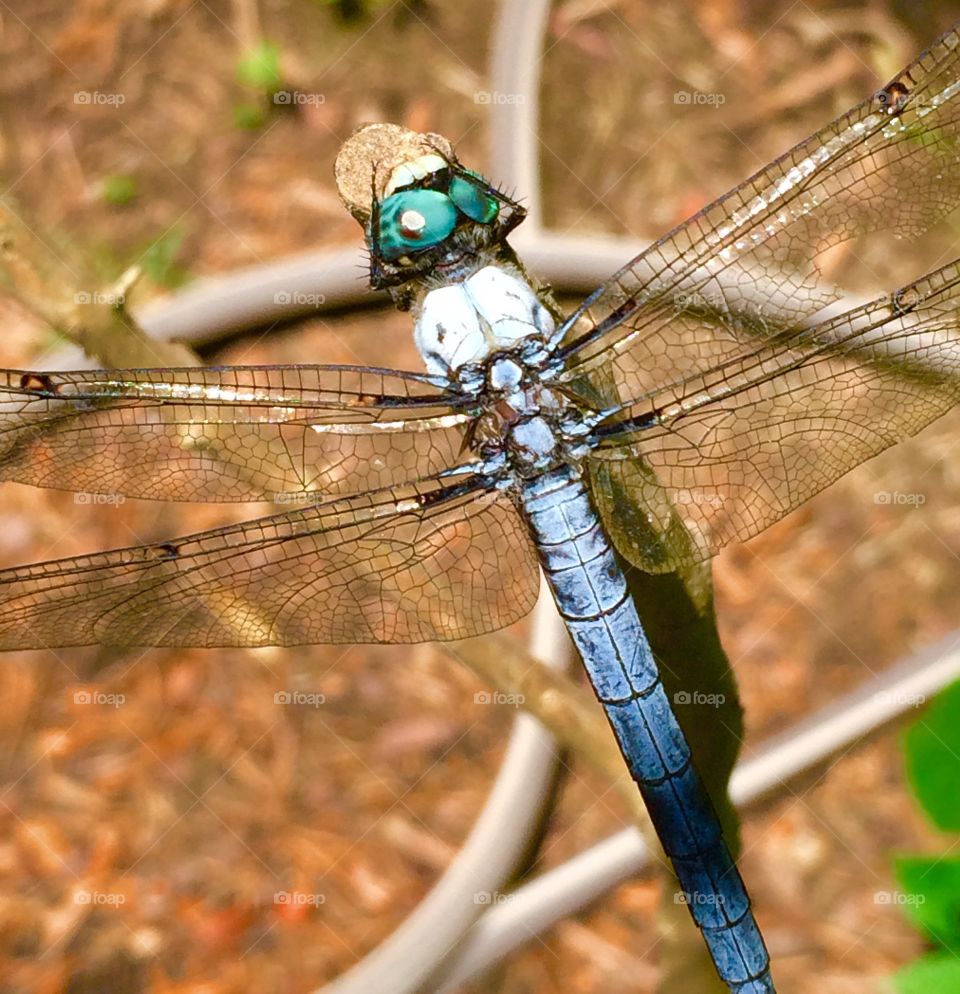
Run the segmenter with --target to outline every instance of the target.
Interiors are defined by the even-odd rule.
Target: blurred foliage
[[[281,87],[283,78],[280,63],[279,47],[273,42],[262,41],[242,54],[235,67],[237,80],[245,87],[256,92],[256,98],[245,100],[235,106],[233,113],[235,125],[244,130],[256,130],[264,124],[274,104],[274,96]]]
[[[115,174],[103,178],[101,190],[103,199],[107,203],[114,206],[123,206],[128,204],[136,197],[136,183],[132,176],[124,174]]]
[[[334,8],[337,14],[345,21],[352,21],[361,18],[366,12],[367,4],[362,0],[314,0],[319,6],[330,7]]]
[[[960,867],[960,858],[911,856],[898,858],[896,865],[897,878],[903,893],[907,895],[911,918],[928,934],[945,947],[960,951]]]
[[[176,288],[186,282],[188,277],[187,271],[175,261],[185,236],[184,230],[178,226],[174,226],[155,239],[149,242],[141,251],[140,264],[146,276],[160,287]]]
[[[956,994],[960,989],[960,961],[951,953],[929,955],[900,971],[896,976],[897,988],[902,994]]]
[[[896,861],[896,874],[900,889],[897,898],[914,924],[922,931],[933,947],[931,951],[896,974],[895,983],[900,994],[956,994],[960,989],[960,858],[949,855],[945,854],[900,856]],[[909,782],[915,796],[928,819],[938,828],[947,832],[960,831],[960,732],[960,685],[959,681],[945,690],[903,735],[903,748]]]
[[[914,794],[933,824],[942,831],[960,832],[960,791],[956,788],[960,780],[960,681],[940,694],[921,720],[917,721],[907,732],[904,739],[907,773]]]
[[[393,0],[314,0],[319,6],[330,7],[334,9],[341,21],[349,23],[374,15],[391,4]],[[408,17],[425,18],[429,13],[429,3],[425,0],[406,0],[405,4],[397,5],[397,21],[403,21],[404,15]]]
[[[236,69],[237,78],[243,85],[269,93],[279,89],[282,79],[278,46],[271,42],[263,41],[247,52],[238,61]]]
[[[266,108],[261,104],[249,102],[244,102],[235,106],[233,112],[234,125],[243,130],[256,130],[262,126],[267,116]]]

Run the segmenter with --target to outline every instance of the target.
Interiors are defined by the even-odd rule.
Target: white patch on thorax
[[[553,318],[524,281],[494,266],[487,266],[463,281],[431,290],[425,296],[416,323],[414,333],[415,343],[430,373],[448,376],[466,364],[482,362],[496,352],[513,347],[520,341],[533,335],[549,336],[554,328]]]

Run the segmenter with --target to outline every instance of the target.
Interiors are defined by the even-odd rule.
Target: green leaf
[[[181,285],[187,278],[186,271],[174,262],[184,238],[184,231],[175,226],[147,245],[139,260],[146,276],[156,284],[172,288]]]
[[[269,93],[279,88],[282,81],[278,46],[273,43],[262,42],[243,55],[238,62],[236,69],[237,77],[242,84]]]
[[[103,178],[101,191],[104,200],[111,205],[122,206],[131,202],[136,195],[136,185],[133,177],[125,174],[115,174]]]
[[[953,954],[929,954],[895,973],[894,980],[895,986],[899,994],[958,994],[960,990],[960,961]]]
[[[897,902],[903,905],[910,918],[927,931],[934,940],[949,948],[960,950],[960,857],[910,856],[895,860],[896,874],[903,893],[896,895]]]
[[[908,778],[915,796],[933,824],[943,831],[960,831],[960,791],[956,788],[960,780],[960,682],[952,685],[938,695],[929,708],[906,732],[903,741]]]
[[[234,106],[234,122],[236,126],[244,130],[256,130],[262,126],[266,118],[266,114],[264,108],[259,105],[251,103],[243,103]]]

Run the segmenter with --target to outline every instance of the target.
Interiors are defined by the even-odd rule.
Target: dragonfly
[[[365,232],[371,283],[412,314],[421,372],[341,365],[276,365],[52,372],[0,370],[0,478],[46,487],[189,501],[270,501],[292,505],[268,516],[171,540],[0,571],[0,650],[101,644],[124,646],[247,646],[457,640],[505,627],[531,611],[544,575],[723,982],[735,994],[775,992],[768,955],[745,888],[664,687],[624,577],[624,563],[655,573],[681,570],[757,533],[863,461],[918,431],[960,400],[960,259],[840,314],[827,308],[842,296],[819,270],[821,253],[857,235],[884,230],[913,237],[953,210],[960,198],[960,30],[954,27],[884,87],[658,240],[566,315],[511,249],[508,237],[525,216],[520,203],[462,164],[447,139],[390,125],[366,125],[343,144],[335,168],[342,198]]]

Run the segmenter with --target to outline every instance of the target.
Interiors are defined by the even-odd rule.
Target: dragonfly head
[[[428,280],[458,281],[489,262],[503,247],[508,235],[526,215],[522,207],[479,175],[460,165],[448,140],[434,134],[418,134],[394,125],[371,125],[359,130],[344,144],[337,161],[337,181],[343,201],[365,229],[370,258],[370,283],[376,289],[389,288],[400,306],[409,306],[419,288]]]

